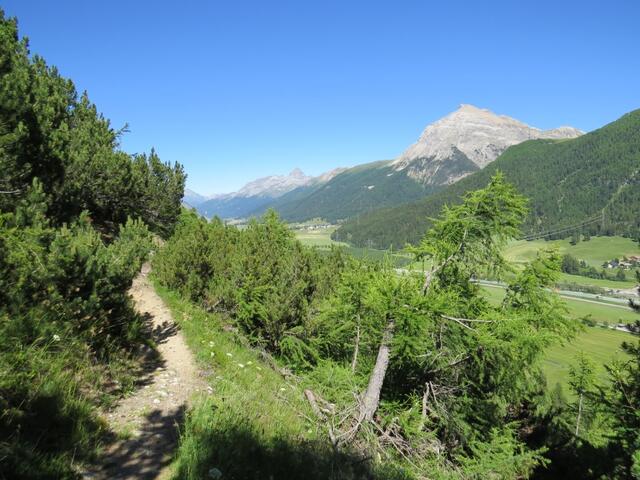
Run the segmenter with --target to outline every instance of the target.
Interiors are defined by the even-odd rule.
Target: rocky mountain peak
[[[532,139],[547,138],[574,138],[584,133],[572,127],[566,127],[545,131],[533,127],[505,115],[498,115],[486,109],[482,109],[469,104],[461,104],[458,109],[426,127],[416,143],[410,146],[394,163],[394,167],[398,170],[408,169],[408,174],[424,183],[429,183],[430,176],[439,169],[440,165],[450,159],[460,159],[461,154],[479,168],[483,168],[495,159],[510,146]],[[459,172],[463,176],[470,173],[468,167]],[[452,183],[461,177],[451,179],[448,183]]]

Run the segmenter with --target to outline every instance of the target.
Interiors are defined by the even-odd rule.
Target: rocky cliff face
[[[426,127],[417,142],[409,147],[394,163],[395,170],[406,170],[409,176],[418,180],[425,185],[444,185],[453,183],[476,170],[484,167],[495,159],[509,147],[530,139],[549,138],[557,139],[578,137],[584,132],[568,126],[545,131],[530,126],[512,118],[470,105],[463,104],[454,112]]]

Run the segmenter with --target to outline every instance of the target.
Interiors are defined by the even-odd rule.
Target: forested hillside
[[[114,130],[85,94],[78,95],[72,83],[38,56],[30,56],[26,40],[19,38],[16,20],[7,19],[0,10],[0,478],[76,478],[75,465],[89,460],[106,428],[96,414],[96,407],[104,406],[131,387],[140,347],[149,343],[127,291],[151,247],[152,232],[167,238],[173,231],[181,206],[185,177],[181,166],[164,164],[156,154],[130,156],[118,148],[119,131]]]
[[[267,207],[274,209],[284,218],[290,221],[302,221],[314,218],[322,218],[332,222],[352,217],[379,208],[416,200],[437,189],[437,187],[425,187],[402,171],[396,171],[391,165],[391,161],[380,161],[354,167],[340,173],[327,182],[308,187],[302,187],[286,194],[263,208],[255,210],[254,214],[263,213]]]
[[[335,232],[335,238],[358,246],[401,247],[408,243],[416,243],[432,219],[443,206],[460,202],[461,195],[485,184],[496,171],[502,171],[509,182],[530,199],[530,212],[525,221],[523,231],[527,234],[554,232],[549,238],[568,236],[576,229],[589,234],[611,235],[615,234],[636,237],[640,234],[640,217],[637,212],[640,205],[640,110],[635,110],[602,128],[573,140],[533,140],[511,147],[496,160],[484,169],[421,201],[388,209],[382,209],[349,221]]]

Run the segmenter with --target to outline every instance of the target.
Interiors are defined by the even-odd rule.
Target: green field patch
[[[408,254],[368,248],[353,247],[343,242],[338,242],[331,239],[331,235],[337,227],[333,227],[318,229],[303,229],[294,231],[296,237],[303,245],[317,248],[321,250],[329,250],[332,246],[341,247],[348,253],[354,257],[360,259],[365,259],[373,261],[382,261],[388,257],[396,267],[407,267],[412,261],[412,256]]]
[[[598,379],[602,380],[606,379],[605,365],[624,355],[620,350],[620,346],[623,341],[633,340],[631,334],[601,327],[585,327],[584,331],[578,334],[576,338],[564,344],[551,347],[547,352],[543,364],[543,369],[546,375],[549,387],[553,387],[557,383],[561,384],[566,394],[568,390],[567,384],[569,367],[575,362],[576,355],[582,351],[596,364]],[[578,319],[590,314],[592,319],[599,323],[630,323],[637,319],[638,315],[629,309],[619,308],[613,305],[604,305],[563,298],[570,316]],[[492,303],[498,305],[504,297],[506,291],[502,288],[482,286],[483,295]]]
[[[326,228],[294,230],[296,238],[303,244],[309,246],[324,246],[329,247],[332,245],[348,247],[348,244],[341,242],[337,242],[331,239],[331,234],[336,230],[336,226]]]
[[[571,298],[561,297],[566,306],[568,315],[576,319],[581,319],[589,315],[594,322],[613,325],[619,323],[631,323],[638,319],[638,315],[624,305],[620,304],[607,303],[606,301],[599,302],[588,299],[580,300]],[[505,289],[500,287],[491,287],[483,286],[482,290],[487,299],[497,306],[505,296]]]
[[[640,255],[640,247],[638,243],[628,238],[616,236],[609,237],[593,237],[589,240],[579,242],[575,245],[571,244],[569,239],[548,241],[542,240],[528,241],[524,240],[514,241],[508,244],[504,253],[506,259],[517,264],[524,264],[534,259],[540,249],[549,248],[557,248],[560,254],[569,254],[580,260],[584,260],[587,264],[601,270],[604,262],[617,258],[622,259],[623,256]],[[605,288],[620,289],[626,289],[631,288],[636,284],[633,270],[625,271],[627,282],[597,279],[574,275],[562,274],[561,281],[577,283],[583,285],[592,285]]]
[[[570,365],[575,364],[577,355],[582,352],[595,363],[596,373],[599,382],[607,379],[606,371],[604,366],[617,359],[621,359],[625,356],[620,347],[623,341],[633,340],[632,336],[627,333],[599,327],[587,327],[584,332],[580,333],[575,339],[563,345],[555,345],[549,349],[543,362],[543,369],[547,378],[547,384],[551,388],[559,382],[565,393],[569,392],[568,385]]]

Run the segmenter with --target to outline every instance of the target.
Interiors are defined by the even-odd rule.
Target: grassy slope
[[[531,214],[527,221],[526,230],[533,232],[547,231],[573,225],[599,215],[606,207],[606,221],[603,233],[599,222],[589,225],[589,231],[608,234],[621,233],[637,235],[639,228],[636,206],[640,200],[640,109],[625,115],[611,124],[576,139],[563,141],[535,140],[524,142],[509,149],[484,169],[465,178],[449,187],[418,202],[387,209],[381,209],[346,223],[336,232],[337,237],[357,245],[363,245],[372,240],[378,248],[417,242],[429,224],[429,219],[437,216],[445,204],[458,203],[463,193],[484,187],[497,170],[502,171],[509,182],[513,183],[520,193],[530,199]]]
[[[288,381],[261,359],[257,352],[245,346],[239,336],[223,326],[222,320],[216,315],[208,314],[160,286],[156,283],[156,290],[170,308],[204,372],[208,374],[210,393],[202,397],[187,417],[178,453],[173,466],[174,479],[191,480],[208,478],[211,469],[217,468],[225,479],[302,478],[309,479],[392,478],[383,472],[373,471],[370,465],[345,453],[336,453],[330,448],[326,431],[322,424],[314,420],[314,416],[303,395],[303,386],[293,379]]]

